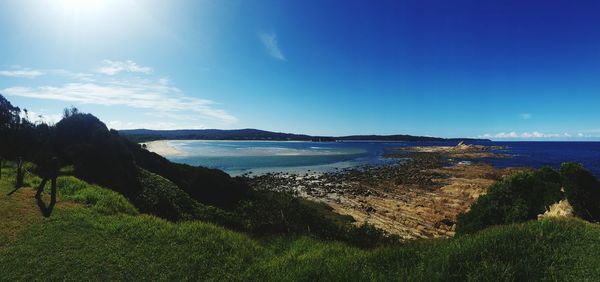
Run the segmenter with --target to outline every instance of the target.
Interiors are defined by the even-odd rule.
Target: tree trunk
[[[51,214],[56,203],[57,191],[56,176],[54,176],[50,179],[51,181],[50,202],[47,207],[45,203],[44,203],[41,195],[48,180],[48,178],[44,178],[41,183],[39,187],[35,197],[37,201],[38,206],[41,212],[44,217],[50,217]]]
[[[35,197],[37,198],[41,198],[41,195],[43,191],[48,179],[47,178],[43,178],[39,186],[38,187]]]
[[[15,189],[17,189],[23,186],[24,173],[23,170],[23,163],[22,158],[19,158],[17,164],[16,180],[15,185]]]

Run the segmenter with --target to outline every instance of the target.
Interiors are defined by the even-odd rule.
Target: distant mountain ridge
[[[233,130],[211,129],[197,129],[163,130],[133,129],[131,130],[119,130],[120,134],[133,141],[140,142],[169,139],[172,140],[245,140],[268,141],[321,141],[325,142],[346,141],[463,141],[491,141],[488,139],[458,138],[444,138],[424,136],[403,135],[399,134],[395,135],[369,135],[331,136],[316,136],[268,131],[255,129],[237,129]]]

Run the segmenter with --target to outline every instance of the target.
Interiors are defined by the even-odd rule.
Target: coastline
[[[140,143],[141,146],[145,145],[147,150],[151,152],[153,152],[165,157],[176,156],[185,156],[186,154],[183,150],[179,149],[174,146],[170,144],[169,145],[170,140],[156,140],[158,141],[153,141]]]
[[[524,168],[497,168],[480,160],[490,157],[489,147],[458,147],[439,146],[426,149],[419,147],[404,148],[387,156],[397,159],[398,163],[379,166],[367,166],[344,169],[339,171],[319,174],[313,173],[300,174],[286,173],[270,173],[263,175],[245,176],[250,186],[257,190],[294,191],[301,197],[329,205],[336,213],[352,216],[356,224],[369,223],[386,232],[400,236],[404,240],[423,238],[445,238],[454,236],[456,218],[459,213],[465,212],[478,197],[486,192],[490,185],[503,177]],[[454,154],[458,153],[470,161],[456,160]]]

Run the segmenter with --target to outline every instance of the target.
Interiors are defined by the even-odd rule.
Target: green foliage
[[[124,197],[119,193],[94,185],[89,184],[72,176],[64,176],[57,179],[58,194],[61,199],[70,200],[84,204],[90,207],[92,210],[102,214],[110,215],[117,214],[125,214],[134,215],[138,213],[135,207]]]
[[[241,201],[234,211],[235,215],[243,221],[243,230],[258,236],[270,236],[279,234],[298,235],[309,235],[324,240],[337,240],[349,243],[353,245],[366,248],[399,241],[395,236],[389,236],[380,230],[366,224],[359,227],[354,226],[351,219],[334,213],[331,209],[319,204],[301,199],[289,193],[275,192],[261,192],[254,192],[248,199]]]
[[[115,133],[109,131],[105,124],[91,114],[72,113],[56,124],[53,145],[56,149],[56,153],[60,158],[63,165],[72,165],[74,174],[81,179],[107,187],[124,195],[129,198],[138,193],[140,189],[137,176],[137,168],[134,158],[126,145],[127,141],[121,138]]]
[[[276,237],[266,241],[261,241],[202,222],[172,223],[149,216],[103,216],[85,209],[72,209],[57,212],[56,216],[28,228],[15,242],[0,248],[0,280],[90,280],[177,281],[181,280],[274,281],[471,281],[595,281],[600,279],[600,256],[600,227],[580,220],[546,220],[491,228],[478,233],[454,239],[416,241],[404,244],[365,250],[334,242],[325,242],[306,237]]]
[[[488,189],[487,194],[481,196],[470,208],[468,212],[461,214],[457,217],[457,234],[473,233],[489,226],[521,222],[537,218],[537,215],[545,212],[550,205],[559,201],[563,198],[561,188],[560,175],[555,171],[550,168],[542,168],[536,171],[520,172],[507,177],[495,183]]]
[[[565,163],[561,165],[560,172],[566,196],[574,211],[577,215],[584,219],[592,221],[600,221],[600,184],[596,178],[579,164],[573,163]]]
[[[239,225],[235,223],[234,217],[228,213],[218,208],[204,205],[196,201],[169,180],[158,175],[140,168],[139,175],[139,180],[143,190],[132,199],[141,212],[152,214],[166,219],[175,221],[184,220],[203,220],[217,223],[231,227],[235,227]]]
[[[143,149],[140,145],[129,142],[128,146],[136,161],[136,165],[148,171],[162,176],[172,182],[198,202],[208,205],[216,206],[221,208],[230,209],[236,205],[239,200],[246,198],[249,192],[248,187],[237,181],[221,170],[190,166],[191,165],[173,163],[161,156]]]

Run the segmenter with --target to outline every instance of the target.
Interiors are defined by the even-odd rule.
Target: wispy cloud
[[[532,118],[534,116],[530,113],[521,113],[520,115],[519,113],[519,118],[524,120],[528,120]]]
[[[501,132],[493,134],[488,133],[478,136],[479,138],[502,139],[567,139],[575,137],[583,138],[586,137],[591,137],[581,133],[570,133],[566,132],[562,133],[545,133],[537,131],[528,132],[524,132],[518,133],[514,131],[509,132]]]
[[[152,78],[148,76],[132,78],[115,75],[120,71],[107,71],[106,74],[113,73],[114,75],[109,76],[85,73],[77,73],[64,70],[48,72],[48,75],[60,76],[66,82],[55,85],[48,85],[35,87],[23,86],[15,86],[1,89],[0,93],[13,96],[62,101],[73,103],[112,106],[124,106],[133,108],[146,109],[156,117],[160,116],[175,120],[182,120],[173,117],[186,117],[190,125],[194,122],[201,123],[208,120],[223,125],[237,123],[237,118],[226,111],[218,108],[216,103],[211,100],[193,97],[186,95],[166,78]],[[141,67],[133,62],[137,69],[133,68],[137,72],[146,72],[152,68]]]
[[[271,32],[272,33],[260,32],[259,37],[261,41],[265,47],[270,56],[278,60],[280,60],[285,61],[286,59],[281,50],[279,46],[276,34]]]
[[[32,111],[22,111],[21,114],[21,118],[25,118],[34,123],[40,122],[48,124],[55,124],[61,120],[63,115],[58,113],[54,114],[39,113]]]
[[[34,78],[39,76],[44,75],[44,72],[40,70],[31,69],[27,68],[14,68],[16,69],[4,70],[0,70],[0,76],[12,77],[19,78]]]
[[[86,104],[93,104],[111,106],[125,106],[139,108],[152,109],[158,111],[172,112],[181,111],[191,111],[217,120],[224,123],[232,123],[237,121],[237,119],[223,110],[213,108],[214,102],[209,100],[200,99],[181,95],[178,89],[159,82],[141,82],[121,81],[103,85],[95,83],[69,83],[59,86],[43,86],[34,88],[28,87],[12,87],[1,90],[8,95],[42,99],[56,100]]]
[[[113,120],[106,123],[109,128],[120,130],[121,129],[142,129],[140,128],[148,129],[163,130],[167,130],[177,128],[182,125],[176,123],[170,122],[131,122],[129,121],[125,122],[118,120]],[[185,126],[186,129],[201,129],[194,126]]]
[[[113,75],[117,74],[121,72],[127,72],[149,74],[154,70],[152,68],[140,65],[135,62],[130,60],[124,61],[119,61],[103,60],[103,66],[97,69],[97,72],[108,75]]]

